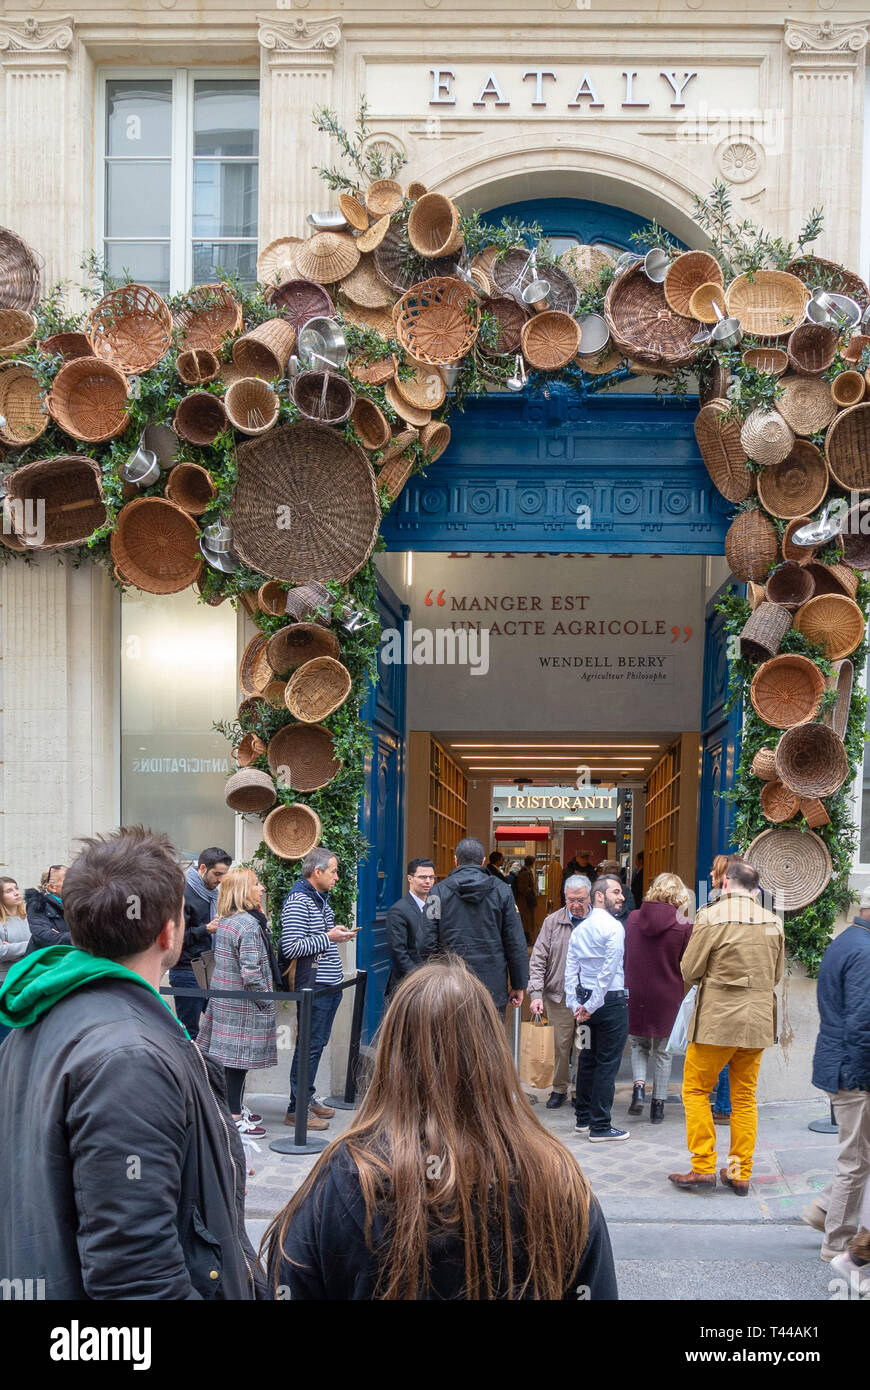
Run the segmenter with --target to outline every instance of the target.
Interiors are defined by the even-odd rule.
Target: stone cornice
[[[806,55],[817,58],[827,55],[845,55],[861,53],[868,43],[867,23],[836,24],[827,20],[817,23],[786,20],[785,44],[794,56]]]
[[[22,62],[59,61],[68,64],[73,49],[75,20],[72,16],[41,22],[31,15],[22,21],[0,21],[0,62],[6,65]]]
[[[302,17],[286,22],[271,16],[258,16],[258,41],[262,48],[276,55],[317,55],[322,62],[323,55],[338,47],[342,36],[342,19],[336,16],[323,19],[308,20]]]

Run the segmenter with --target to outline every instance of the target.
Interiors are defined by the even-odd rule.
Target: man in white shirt
[[[565,970],[565,999],[579,1026],[577,1032],[576,1133],[588,1133],[591,1142],[628,1140],[630,1132],[613,1127],[610,1119],[616,1078],[628,1032],[628,997],[623,978],[624,928],[615,915],[625,900],[619,879],[605,875],[594,882],[591,893],[592,911],[574,928],[569,942]]]

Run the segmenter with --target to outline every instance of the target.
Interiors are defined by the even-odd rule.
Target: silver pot
[[[522,300],[525,305],[532,308],[536,312],[542,312],[550,306],[550,295],[551,287],[550,282],[544,279],[535,279],[522,290]]]
[[[311,212],[306,216],[308,224],[318,230],[340,231],[346,228],[348,224],[343,214],[338,210],[329,210],[325,211]]]
[[[208,548],[215,553],[227,554],[231,549],[232,539],[232,528],[224,522],[218,521],[203,528],[203,538]]]
[[[155,453],[140,444],[136,451],[128,460],[123,469],[123,476],[126,481],[138,487],[149,487],[159,480],[161,469]]]
[[[736,317],[730,317],[720,316],[711,331],[710,338],[717,346],[729,348],[737,346],[742,341],[742,334],[740,322]]]
[[[309,359],[315,355],[336,368],[344,366],[348,355],[348,351],[344,331],[335,319],[324,317],[316,317],[307,321],[299,333],[297,343],[298,354],[303,358]]]
[[[581,332],[581,340],[577,355],[583,357],[591,357],[598,356],[610,342],[610,334],[606,321],[603,316],[596,313],[591,313],[581,316],[578,320]]]
[[[644,271],[648,279],[654,283],[659,284],[663,283],[668,269],[671,263],[671,256],[663,248],[652,248],[644,258]]]
[[[856,327],[862,318],[861,310],[856,301],[847,296],[817,289],[808,302],[805,311],[806,320],[817,325],[829,327],[842,331]]]
[[[342,628],[348,632],[352,633],[374,624],[377,618],[371,616],[366,616],[362,611],[354,609],[351,605],[346,605],[342,611],[341,624]]]
[[[462,362],[457,362],[440,366],[438,370],[444,382],[448,389],[452,389],[456,384],[460,375],[462,367]]]
[[[237,570],[239,562],[232,549],[225,552],[213,550],[202,537],[199,542],[200,551],[207,562],[210,566],[224,573],[229,574]]]

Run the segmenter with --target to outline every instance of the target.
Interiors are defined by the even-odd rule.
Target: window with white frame
[[[245,284],[256,281],[258,199],[259,83],[255,75],[234,72],[232,77],[198,70],[176,70],[170,73],[121,72],[103,75],[103,172],[97,182],[100,193],[97,224],[102,227],[104,256],[108,271],[119,279],[125,272],[162,293],[183,291],[193,284],[213,282],[220,271],[238,274]]]

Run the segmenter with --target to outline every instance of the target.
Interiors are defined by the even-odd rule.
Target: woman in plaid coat
[[[212,990],[253,991],[272,992],[275,988],[269,956],[267,922],[261,908],[262,889],[254,872],[246,867],[229,870],[221,882],[217,906],[218,927],[214,940],[215,967],[210,986]],[[242,1097],[246,1071],[278,1065],[274,1001],[211,998],[196,1041],[201,1050],[224,1065],[227,1083],[228,1102],[241,1133],[254,1136],[266,1134],[243,1113]]]

